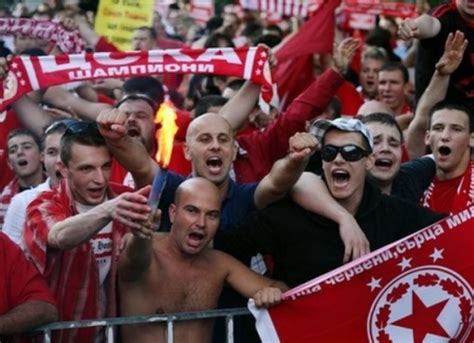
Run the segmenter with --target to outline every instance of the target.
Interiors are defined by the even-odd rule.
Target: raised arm
[[[399,27],[398,34],[400,38],[404,40],[408,40],[414,38],[423,39],[435,37],[440,31],[441,27],[440,21],[436,18],[427,14],[423,14],[415,19],[408,18],[402,21]]]
[[[77,246],[88,240],[112,220],[116,219],[125,225],[135,230],[142,230],[143,226],[140,222],[147,221],[150,209],[147,203],[147,196],[150,190],[150,185],[135,192],[126,192],[95,207],[88,212],[79,214],[68,218],[53,225],[48,234],[48,245],[54,248],[63,249],[69,249]]]
[[[283,292],[289,289],[287,285],[282,282],[273,280],[265,277],[251,270],[239,261],[231,256],[224,253],[216,251],[217,258],[219,258],[221,263],[227,271],[227,276],[226,281],[238,292],[245,297],[254,299],[257,307],[268,307],[280,303]]]
[[[275,162],[269,174],[263,178],[257,187],[254,198],[257,208],[262,208],[286,196],[303,172],[308,162],[310,157],[314,152],[318,143],[316,138],[311,133],[296,133],[289,141],[289,154],[285,157]]]
[[[340,235],[345,247],[343,262],[345,263],[352,259],[356,259],[370,252],[370,245],[365,235],[352,215],[332,197],[321,177],[313,173],[305,172],[298,181],[291,191],[291,196],[294,201],[307,210],[321,215],[330,219],[339,224],[339,229]]]
[[[406,146],[411,160],[423,156],[426,152],[426,146],[424,142],[425,134],[428,128],[429,112],[433,105],[445,98],[448,88],[451,74],[458,68],[461,62],[468,43],[461,31],[457,31],[454,35],[450,33],[446,40],[444,52],[435,67],[435,71],[428,86],[419,101],[416,109],[415,116],[408,128],[406,136]]]
[[[136,187],[142,187],[151,184],[156,173],[159,167],[157,163],[150,157],[145,147],[139,140],[129,137],[125,126],[126,118],[125,114],[117,109],[103,110],[97,118],[99,129],[113,155],[121,165],[131,173],[135,181]]]

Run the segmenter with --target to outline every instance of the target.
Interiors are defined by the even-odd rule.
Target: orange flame
[[[166,101],[161,104],[161,105],[157,111],[155,117],[155,123],[161,124],[161,128],[156,131],[156,138],[158,149],[156,155],[156,160],[164,169],[168,166],[170,161],[173,148],[173,143],[175,134],[178,130],[176,123],[177,116],[173,106],[170,102]]]

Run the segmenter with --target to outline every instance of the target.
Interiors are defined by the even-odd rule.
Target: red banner
[[[397,343],[474,342],[474,310],[473,288],[474,284],[474,205],[463,211],[351,263],[287,292],[281,305],[265,310],[258,310],[249,302],[249,307],[257,319],[257,328],[263,341],[272,343],[285,342],[311,343],[316,342],[366,342]]]
[[[189,14],[201,27],[205,27],[207,22],[214,16],[214,4],[212,0],[190,0],[189,5]]]
[[[7,77],[0,85],[0,91],[4,92],[0,100],[0,111],[26,93],[35,90],[76,81],[100,79],[115,77],[123,78],[135,76],[162,74],[184,74],[188,73],[232,76],[244,79],[250,79],[256,83],[262,85],[262,98],[268,104],[272,98],[272,83],[267,50],[261,46],[254,48],[241,48],[235,49],[229,48],[153,50],[149,51],[92,53],[69,55],[47,56],[27,56],[15,57],[9,65],[9,71]]]
[[[383,1],[379,0],[345,0],[343,10],[350,13],[355,13],[366,14],[390,16],[396,17],[407,18],[412,18],[418,16],[418,12],[415,3],[410,3],[394,1],[388,2]]]
[[[274,14],[278,14],[283,16],[287,16],[306,17],[312,12],[316,11],[324,0],[239,0],[240,5],[245,9],[253,10],[267,13],[271,15]]]
[[[40,39],[49,40],[57,43],[62,52],[67,53],[79,53],[84,51],[86,47],[86,43],[78,31],[66,31],[60,24],[43,20],[36,20],[25,18],[12,18],[0,17],[0,35],[9,34],[19,34],[30,37]]]

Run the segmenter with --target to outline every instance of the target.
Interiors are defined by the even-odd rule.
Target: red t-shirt
[[[453,207],[454,200],[457,196],[457,191],[461,181],[464,176],[464,174],[460,176],[453,179],[447,180],[439,180],[436,176],[433,181],[434,185],[435,185],[431,200],[431,204],[430,208],[435,212],[440,213],[450,213]]]
[[[47,302],[56,305],[55,301],[44,279],[27,259],[21,249],[4,234],[0,232],[0,315],[3,315],[15,307],[21,304],[31,300]]]

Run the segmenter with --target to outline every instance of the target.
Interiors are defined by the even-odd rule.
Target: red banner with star
[[[31,91],[76,81],[91,80],[117,77],[122,78],[137,76],[161,74],[202,74],[232,76],[253,81],[262,86],[261,96],[265,103],[269,103],[273,96],[271,71],[268,62],[268,54],[265,48],[260,47],[246,48],[174,49],[124,52],[108,52],[50,56],[16,56],[9,64],[9,71],[5,80],[0,83],[0,111],[4,110],[7,106],[25,94]]]
[[[395,343],[474,342],[474,309],[473,289],[474,285],[474,205],[463,211],[353,262],[286,292],[281,305],[265,310],[257,310],[250,301],[249,307],[257,320],[257,328],[263,342],[296,342],[300,343],[327,342],[366,342]]]

